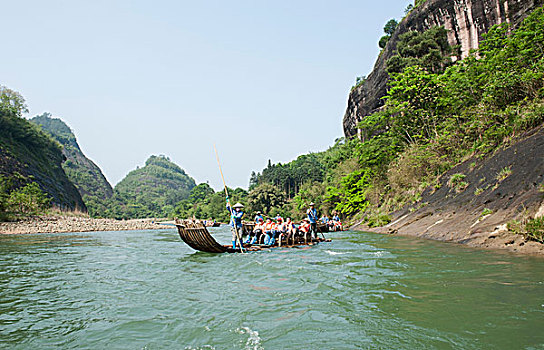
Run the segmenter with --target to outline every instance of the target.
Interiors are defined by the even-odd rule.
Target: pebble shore
[[[40,217],[16,222],[0,222],[0,234],[22,234],[45,233],[83,232],[102,231],[146,230],[151,229],[172,229],[172,226],[158,224],[156,219],[136,219],[126,220],[104,219],[96,219],[85,217]]]

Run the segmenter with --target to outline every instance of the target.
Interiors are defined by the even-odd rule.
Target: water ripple
[[[385,348],[389,349],[484,348],[535,348],[544,344],[543,329],[544,264],[542,259],[511,256],[409,238],[347,232],[334,234],[335,241],[306,249],[273,249],[267,252],[219,255],[195,252],[181,242],[174,230],[0,237],[0,347],[17,349],[40,348],[87,349],[105,348],[126,349],[230,349]],[[214,237],[225,243],[230,239],[228,229],[214,229]]]

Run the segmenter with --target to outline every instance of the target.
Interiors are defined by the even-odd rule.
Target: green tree
[[[260,174],[259,174],[254,171],[252,171],[249,182],[249,189],[250,191],[257,186],[259,182],[259,178]]]
[[[385,35],[380,38],[379,43],[379,47],[383,49],[384,48],[391,37],[395,30],[398,25],[398,22],[394,19],[390,19],[385,25],[383,30],[384,30]]]
[[[440,93],[438,80],[436,74],[430,73],[418,66],[412,66],[406,68],[402,73],[392,74],[392,78],[390,82],[391,87],[387,95],[388,106],[395,111],[399,111],[392,119],[391,125],[395,128],[394,132],[399,135],[403,135],[404,139],[409,143],[417,142],[422,138],[428,139],[437,135],[437,129],[442,119],[437,112]]]
[[[9,196],[8,203],[9,206],[14,212],[25,215],[35,215],[50,207],[50,199],[40,188],[36,182],[32,182],[11,192]]]
[[[367,168],[350,173],[340,180],[340,188],[330,187],[327,188],[327,199],[329,202],[336,203],[335,209],[343,214],[348,216],[364,210],[369,205],[366,196],[366,192],[371,186],[371,171]]]
[[[383,35],[379,40],[378,45],[381,49],[384,49],[386,46],[390,38],[391,37],[387,35]]]
[[[398,25],[398,23],[395,19],[391,19],[385,24],[384,29],[383,28],[385,34],[391,36],[394,32]]]
[[[12,186],[12,182],[10,178],[6,177],[7,176],[0,175],[0,220],[4,219],[7,215],[7,213],[9,206],[9,194],[11,190]]]
[[[254,188],[248,195],[248,202],[252,210],[256,211],[260,211],[264,213],[270,213],[271,209],[275,207],[281,207],[285,202],[285,197],[282,191],[276,187],[272,185],[267,183],[263,183]]]
[[[28,111],[24,98],[17,92],[6,87],[0,85],[0,109],[1,109],[7,112],[10,112],[15,115],[20,116],[24,113],[27,113]]]
[[[197,202],[205,200],[208,197],[214,194],[215,192],[209,185],[208,183],[201,183],[194,187],[191,191],[189,197],[190,202],[196,203]]]

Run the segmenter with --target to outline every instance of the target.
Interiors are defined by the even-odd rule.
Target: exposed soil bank
[[[544,127],[540,127],[525,135],[523,139],[483,160],[475,158],[467,160],[444,174],[440,180],[440,189],[429,188],[424,191],[420,201],[391,214],[392,222],[384,227],[370,229],[362,225],[355,225],[352,229],[413,236],[460,243],[478,247],[506,249],[515,252],[544,255],[544,245],[533,241],[528,241],[522,236],[508,232],[506,225],[509,221],[544,215],[544,195],[542,191],[544,184]],[[466,176],[464,180],[468,185],[465,189],[453,188],[447,184],[453,174],[462,174]]]
[[[126,220],[104,219],[96,219],[81,217],[41,217],[17,222],[0,222],[0,234],[18,234],[41,233],[85,232],[98,231],[115,231],[134,230],[163,229],[171,228],[173,227],[158,224],[154,219],[140,219]]]

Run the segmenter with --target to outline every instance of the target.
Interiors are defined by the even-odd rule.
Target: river
[[[301,249],[281,249],[245,254],[211,254],[193,251],[181,241],[174,230],[16,235],[0,235],[0,348],[17,349],[544,349],[544,258],[473,249],[458,245],[412,238],[353,232],[331,233],[332,242]],[[225,227],[212,230],[219,241],[228,243],[230,235]]]

